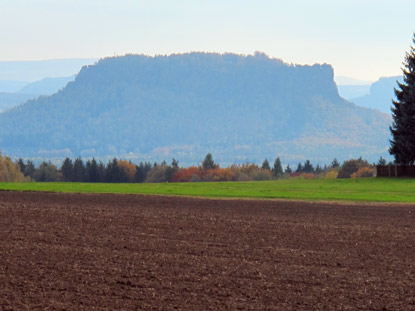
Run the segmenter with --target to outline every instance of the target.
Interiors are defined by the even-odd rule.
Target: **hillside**
[[[199,162],[207,152],[212,152],[216,160],[222,163],[249,161],[260,162],[266,157],[271,159],[278,155],[286,162],[296,162],[308,158],[316,162],[329,163],[333,158],[346,159],[352,156],[362,156],[374,160],[387,151],[390,119],[386,114],[355,106],[339,97],[333,78],[333,68],[327,64],[309,66],[289,65],[260,53],[249,56],[225,54],[190,53],[192,54],[151,57],[136,55],[103,59],[95,65],[84,67],[73,82],[54,95],[34,100],[0,115],[0,148],[9,155],[38,157],[91,156],[103,157],[113,155],[135,159],[168,160],[176,156],[182,165]]]
[[[385,77],[380,79],[371,85],[369,94],[355,98],[349,100],[359,106],[380,110],[385,113],[389,114],[391,113],[390,108],[392,104],[392,100],[394,97],[394,90],[397,86],[397,81],[403,82],[401,81],[403,80],[402,76],[396,76],[392,77]]]

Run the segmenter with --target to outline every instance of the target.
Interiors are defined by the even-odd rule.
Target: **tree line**
[[[297,168],[292,168],[287,164],[284,169],[278,156],[272,163],[266,159],[259,165],[251,163],[237,164],[222,168],[213,159],[212,153],[208,153],[200,165],[183,168],[176,159],[172,159],[171,164],[164,161],[160,163],[142,162],[135,164],[130,161],[114,158],[104,165],[103,161],[98,161],[94,158],[85,160],[79,157],[74,159],[66,158],[59,167],[49,162],[44,161],[36,167],[32,161],[20,159],[13,163],[8,157],[0,156],[0,181],[76,182],[104,183],[182,182],[215,181],[229,181],[270,180],[282,178],[334,178],[369,177],[374,176],[374,165],[361,158],[348,160],[341,164],[336,158],[328,165],[320,166],[318,163],[315,167],[310,160],[298,163]],[[386,160],[381,157],[377,163],[385,166]]]

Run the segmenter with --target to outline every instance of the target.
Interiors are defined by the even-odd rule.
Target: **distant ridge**
[[[183,164],[194,164],[199,162],[207,152],[212,152],[219,163],[227,163],[251,161],[257,163],[266,157],[270,159],[278,155],[286,162],[298,162],[308,158],[314,162],[328,163],[336,156],[339,160],[362,156],[373,161],[386,154],[388,145],[390,117],[385,114],[356,106],[339,97],[331,66],[326,64],[309,66],[289,65],[278,59],[273,59],[261,53],[245,56],[233,54],[191,53],[152,57],[141,55],[131,55],[101,59],[97,64],[84,67],[73,82],[54,95],[34,100],[0,115],[0,148],[6,153],[14,156],[52,158],[69,156],[98,157],[116,156],[140,160],[168,160],[175,156]]]
[[[75,80],[75,75],[71,75],[73,76],[65,77],[45,78],[39,81],[34,82],[30,83],[19,89],[18,93],[25,94],[49,95],[51,95],[55,93],[66,86],[69,82]]]
[[[370,86],[370,90],[369,94],[355,98],[349,99],[354,103],[360,106],[379,110],[387,114],[391,114],[390,108],[392,104],[392,99],[395,99],[394,89],[398,87],[397,81],[403,82],[403,76],[395,76],[393,77],[384,77],[375,82]]]
[[[93,64],[99,59],[91,58],[82,58],[76,59],[55,59],[49,60],[27,61],[0,61],[0,80],[10,80],[30,82],[38,81],[48,77],[64,77],[71,76],[78,73],[83,66]],[[3,90],[3,92],[14,92],[9,90]]]

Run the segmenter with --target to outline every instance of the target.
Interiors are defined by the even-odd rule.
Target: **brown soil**
[[[339,205],[324,203],[230,200],[209,200],[186,198],[122,195],[102,195],[0,192],[0,310],[285,310],[415,310],[415,206]]]

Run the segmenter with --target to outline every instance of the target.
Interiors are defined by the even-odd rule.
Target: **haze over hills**
[[[86,65],[94,64],[97,60],[92,58],[83,58],[79,59],[58,59],[50,60],[28,61],[0,61],[0,80],[6,81],[16,81],[29,83],[41,80],[48,77],[67,77],[78,73],[81,68]],[[3,89],[2,92],[14,92],[18,90],[7,90]],[[0,82],[1,87],[1,81]]]
[[[394,92],[394,88],[398,87],[397,81],[403,82],[403,76],[395,76],[393,77],[385,77],[381,78],[370,86],[369,94],[355,98],[350,99],[350,101],[360,106],[379,110],[387,114],[391,114],[390,108],[392,104],[392,99],[395,98]]]
[[[70,81],[74,79],[74,75],[79,72],[82,66],[95,63],[97,59],[84,58],[80,59],[60,59],[32,61],[0,61],[0,112],[21,104],[30,99],[34,99],[42,95],[50,95],[62,88]]]
[[[367,95],[369,94],[371,85],[372,84],[370,81],[366,81],[344,76],[335,76],[334,79],[337,85],[340,96],[348,100]]]
[[[65,77],[45,78],[39,81],[33,82],[21,88],[18,93],[26,94],[49,95],[51,95],[55,93],[66,86],[69,82],[75,80],[75,75]]]
[[[22,88],[28,84],[28,82],[23,81],[5,80],[0,80],[0,93],[13,93],[17,92]]]
[[[0,149],[11,156],[52,158],[69,156],[98,157],[114,156],[142,160],[168,160],[174,157],[180,160],[182,165],[199,163],[207,152],[212,152],[216,160],[223,164],[249,161],[258,163],[265,158],[274,159],[278,154],[286,164],[306,160],[327,164],[336,156],[339,160],[362,156],[375,162],[380,155],[387,156],[390,116],[379,112],[359,107],[339,97],[331,66],[325,64],[309,66],[289,65],[260,53],[244,56],[232,54],[192,53],[178,55],[150,57],[141,55],[132,55],[102,59],[95,65],[84,67],[73,82],[54,95],[37,99],[9,111],[0,114]]]
[[[55,93],[66,86],[68,82],[75,80],[75,76],[68,77],[46,78],[39,81],[34,82],[30,83],[23,83],[25,82],[18,83],[15,81],[13,81],[17,83],[3,83],[4,87],[10,90],[14,89],[15,86],[20,85],[20,88],[19,88],[13,92],[0,92],[0,112],[9,109],[13,107],[24,103],[29,100],[42,96],[51,95]]]

